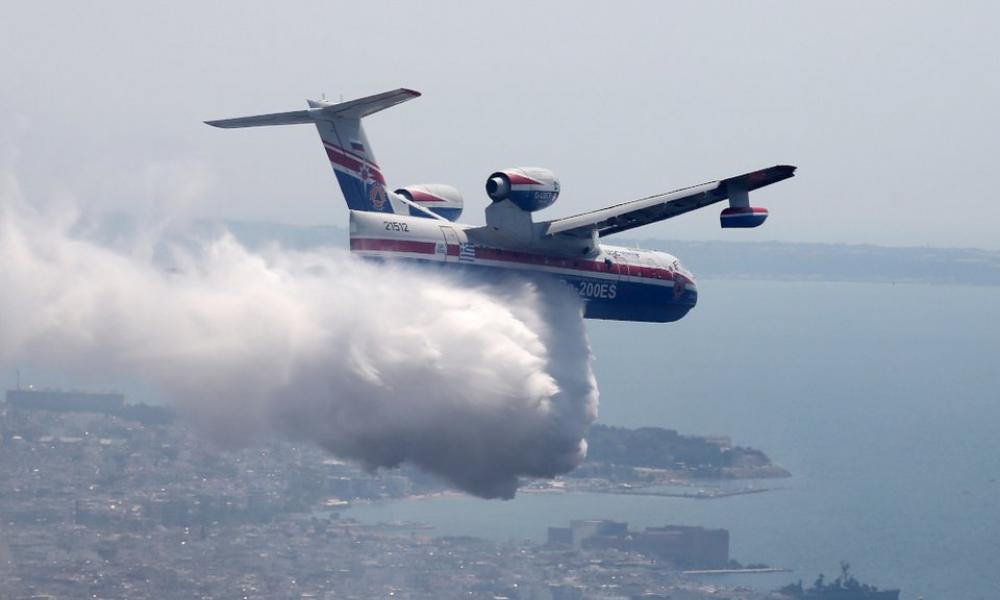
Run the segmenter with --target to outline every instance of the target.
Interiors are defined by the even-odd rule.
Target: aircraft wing
[[[731,193],[745,193],[793,177],[796,166],[786,165],[778,165],[730,178],[689,187],[547,222],[547,229],[542,230],[549,236],[590,237],[592,231],[596,230],[600,236],[605,236],[667,219],[728,199]]]

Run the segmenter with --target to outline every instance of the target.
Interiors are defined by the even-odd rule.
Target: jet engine
[[[416,184],[397,189],[395,193],[418,205],[427,209],[451,221],[457,220],[461,215],[464,205],[463,198],[460,192],[454,187],[443,184]],[[411,207],[410,212],[412,216],[426,216]]]
[[[495,202],[509,200],[522,210],[532,212],[543,209],[553,204],[557,198],[560,190],[560,184],[554,173],[546,169],[533,167],[508,168],[494,173],[486,181],[486,190],[489,197]]]

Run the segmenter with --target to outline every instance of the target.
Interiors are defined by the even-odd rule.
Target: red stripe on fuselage
[[[475,246],[475,260],[488,260],[526,265],[548,267],[618,276],[622,275],[633,277],[663,281],[673,281],[677,278],[686,285],[694,282],[681,274],[670,270],[618,262],[609,265],[602,261],[564,259],[550,256]],[[425,242],[364,238],[351,238],[351,250],[364,250],[428,254],[435,255],[435,242]],[[459,256],[459,245],[449,244],[446,250],[449,256]]]
[[[351,238],[350,243],[351,251],[362,250],[368,250],[412,253],[425,254],[435,254],[435,242],[430,242],[403,240],[367,239]],[[459,248],[455,246],[455,250],[456,256]]]

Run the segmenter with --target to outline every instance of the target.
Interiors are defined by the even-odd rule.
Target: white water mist
[[[172,270],[153,263],[148,252],[125,253],[74,234],[75,220],[41,215],[20,205],[7,189],[0,204],[0,361],[32,360],[75,372],[137,375],[154,383],[208,434],[227,444],[251,445],[275,434],[309,440],[337,455],[357,460],[370,468],[392,467],[408,460],[476,496],[512,498],[522,477],[550,477],[573,469],[586,454],[585,431],[596,415],[597,390],[578,301],[573,293],[555,284],[550,290],[522,281],[496,286],[470,282],[437,271],[365,263],[342,251],[290,252],[276,247],[254,253],[227,236],[174,253]]]

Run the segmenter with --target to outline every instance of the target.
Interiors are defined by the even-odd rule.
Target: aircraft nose
[[[675,280],[675,299],[693,308],[697,304],[698,290],[697,283],[692,273],[680,265]],[[679,283],[680,287],[676,287]]]
[[[683,297],[684,301],[693,307],[697,304],[698,294],[698,290],[696,282],[693,277],[689,277],[689,281],[685,287],[685,291]]]

